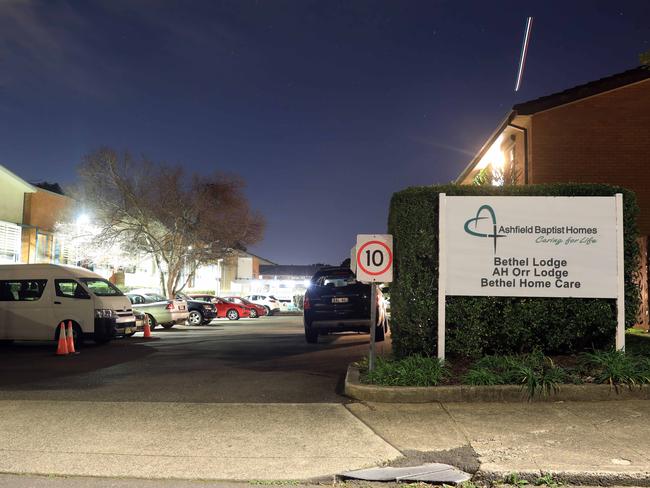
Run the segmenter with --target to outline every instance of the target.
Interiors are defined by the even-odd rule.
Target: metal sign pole
[[[445,325],[446,277],[446,239],[445,232],[446,210],[446,194],[440,192],[439,197],[439,232],[438,236],[439,252],[439,256],[438,267],[439,271],[438,284],[438,328],[437,345],[438,349],[437,354],[440,360],[445,360],[445,336],[446,334]]]
[[[371,283],[371,291],[370,304],[371,308],[370,313],[370,340],[369,363],[369,371],[373,371],[375,364],[375,357],[376,353],[375,348],[376,322],[376,306],[377,298],[376,287],[375,283]]]
[[[624,270],[624,233],[623,210],[623,195],[618,192],[615,196],[616,200],[617,228],[617,321],[616,344],[616,350],[625,351],[625,293]]]

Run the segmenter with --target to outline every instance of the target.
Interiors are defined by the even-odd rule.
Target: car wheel
[[[154,330],[157,325],[156,319],[152,316],[152,315],[148,314],[146,316],[149,323],[150,330]]]
[[[169,323],[161,324],[164,329],[168,329],[172,328],[175,324],[176,323],[173,322]]]
[[[193,326],[200,326],[204,322],[204,318],[201,312],[195,310],[191,310],[189,314],[187,321],[188,325]]]
[[[258,318],[258,314],[256,309],[251,309],[250,314],[250,318]]]
[[[267,316],[271,316],[272,315],[272,311],[271,311],[270,307],[266,306],[263,307],[266,309],[266,314]]]
[[[229,320],[238,320],[239,318],[239,314],[236,309],[232,309],[228,310],[226,315]]]
[[[305,338],[307,343],[313,344],[317,343],[318,339],[318,331],[312,329],[311,324],[305,322],[304,325],[305,334]]]

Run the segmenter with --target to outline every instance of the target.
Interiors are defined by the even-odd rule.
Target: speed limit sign
[[[357,235],[356,256],[356,276],[358,281],[369,283],[385,283],[392,282],[393,278],[393,239],[392,235]]]

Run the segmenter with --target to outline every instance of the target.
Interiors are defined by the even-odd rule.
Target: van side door
[[[57,323],[66,320],[72,320],[78,323],[81,327],[84,333],[94,333],[94,305],[90,295],[79,282],[71,278],[54,279],[54,293],[53,300],[55,315]]]

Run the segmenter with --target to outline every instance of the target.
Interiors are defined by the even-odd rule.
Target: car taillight
[[[170,310],[174,310],[175,307],[173,302],[171,302],[166,305],[166,309],[172,311]]]
[[[305,296],[303,305],[303,309],[306,310],[310,309],[311,305],[310,304],[309,298],[306,296]]]

